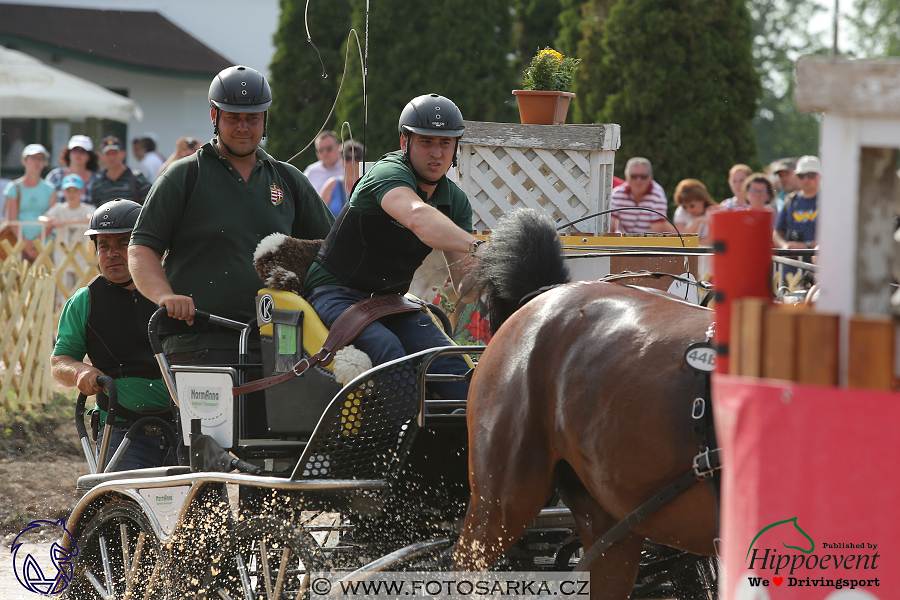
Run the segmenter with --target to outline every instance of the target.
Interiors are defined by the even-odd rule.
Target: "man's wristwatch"
[[[470,243],[469,254],[474,257],[476,255],[477,249],[479,246],[485,243],[485,240],[477,238]]]

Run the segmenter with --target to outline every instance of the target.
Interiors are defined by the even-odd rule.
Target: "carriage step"
[[[570,528],[575,527],[575,522],[571,512],[567,507],[550,507],[542,509],[539,515],[533,519],[529,526],[529,529],[541,529]]]
[[[250,453],[262,453],[282,455],[301,455],[306,445],[306,441],[271,439],[240,439],[238,445],[238,449],[243,452]]]
[[[79,477],[76,484],[76,491],[87,491],[100,484],[109,481],[125,479],[151,478],[185,474],[190,473],[190,467],[186,466],[166,466],[162,467],[157,467],[105,473],[90,474]]]
[[[436,428],[457,427],[466,428],[466,413],[461,413],[459,414],[426,414],[424,421],[425,427],[430,428]]]

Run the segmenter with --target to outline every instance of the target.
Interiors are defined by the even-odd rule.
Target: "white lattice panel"
[[[475,231],[483,232],[492,230],[501,216],[512,209],[522,206],[547,210],[561,225],[596,213],[609,207],[615,151],[620,145],[619,126],[614,124],[545,126],[466,121],[466,131],[460,142],[459,182],[473,206]],[[594,216],[570,227],[571,234],[608,232],[608,214],[601,217]]]

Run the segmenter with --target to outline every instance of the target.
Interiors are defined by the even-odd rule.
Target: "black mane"
[[[504,216],[490,235],[490,243],[480,252],[476,274],[483,293],[487,294],[488,309],[491,332],[495,333],[506,319],[513,314],[525,296],[542,288],[568,282],[570,277],[554,222],[545,212],[532,209],[518,209]]]

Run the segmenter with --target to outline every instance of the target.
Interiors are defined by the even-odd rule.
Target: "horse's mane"
[[[488,309],[491,332],[495,333],[506,319],[514,313],[522,298],[540,288],[568,282],[570,277],[554,222],[545,212],[528,208],[516,210],[504,216],[490,235],[490,243],[480,252],[476,275],[483,294],[487,294]]]

